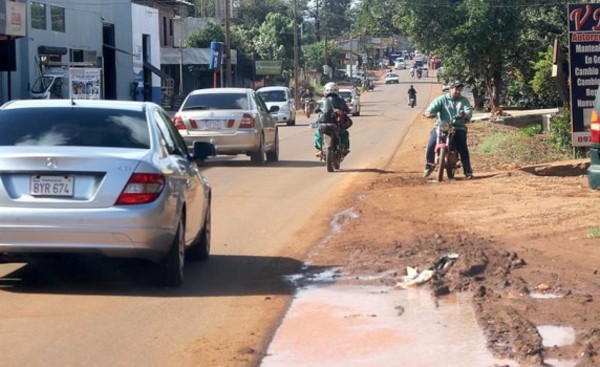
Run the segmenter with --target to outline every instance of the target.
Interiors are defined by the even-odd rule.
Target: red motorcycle
[[[460,102],[457,106],[458,114],[449,122],[442,122],[436,129],[437,139],[435,149],[435,159],[434,163],[437,168],[437,181],[442,182],[444,175],[444,171],[449,179],[453,179],[457,171],[461,166],[458,150],[456,148],[453,140],[456,131],[454,123],[461,113],[462,105]]]

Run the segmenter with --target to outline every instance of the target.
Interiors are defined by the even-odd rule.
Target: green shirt
[[[434,128],[440,125],[443,121],[450,122],[452,121],[452,117],[458,115],[457,106],[459,102],[463,105],[462,109],[468,118],[464,119],[461,118],[457,119],[454,125],[457,130],[468,130],[466,125],[473,113],[473,109],[468,99],[462,95],[455,99],[451,97],[450,93],[443,94],[445,95],[440,96],[433,100],[427,109],[431,114],[435,114],[437,116]]]

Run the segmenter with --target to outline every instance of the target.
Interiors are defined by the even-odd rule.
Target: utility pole
[[[293,4],[294,4],[293,14],[294,18],[293,26],[294,48],[294,98],[295,108],[298,109],[299,107],[298,83],[298,48],[297,25],[297,0],[294,0]]]
[[[232,81],[231,58],[230,35],[230,0],[225,0],[225,55],[224,53],[225,59],[225,65],[226,71],[225,69],[226,79],[226,87],[232,87]]]

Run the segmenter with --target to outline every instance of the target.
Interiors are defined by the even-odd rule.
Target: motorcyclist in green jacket
[[[431,132],[426,152],[426,162],[424,170],[424,177],[429,176],[435,167],[435,147],[437,139],[437,135],[436,128],[444,121],[449,122],[453,121],[456,132],[454,136],[454,143],[458,151],[462,163],[465,176],[468,179],[474,178],[472,170],[467,142],[467,124],[472,117],[473,109],[468,99],[461,94],[464,86],[460,81],[455,81],[449,85],[449,92],[433,100],[426,110],[425,116],[430,117],[436,116],[436,121]],[[454,119],[455,115],[458,118]]]
[[[335,123],[334,109],[338,109],[343,111],[347,114],[350,115],[350,110],[345,101],[339,97],[339,88],[337,84],[333,82],[329,82],[324,87],[324,97],[318,104],[315,111],[320,112],[316,120],[317,127],[321,123]],[[341,143],[345,146],[346,150],[345,154],[349,153],[350,144],[349,137],[349,133],[347,129],[341,129],[340,135]],[[321,136],[320,129],[316,128],[314,135],[314,145],[317,150],[316,156],[321,156]]]

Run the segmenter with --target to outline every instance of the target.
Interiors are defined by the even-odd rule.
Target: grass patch
[[[596,227],[594,228],[590,228],[592,229],[588,230],[587,237],[591,239],[593,239],[600,238],[600,227]]]
[[[474,162],[480,161],[486,169],[504,169],[508,167],[518,167],[555,161],[572,159],[571,155],[560,148],[548,143],[548,137],[544,134],[540,134],[541,127],[537,124],[519,128],[490,122],[479,122],[469,127],[469,141],[474,157]]]

